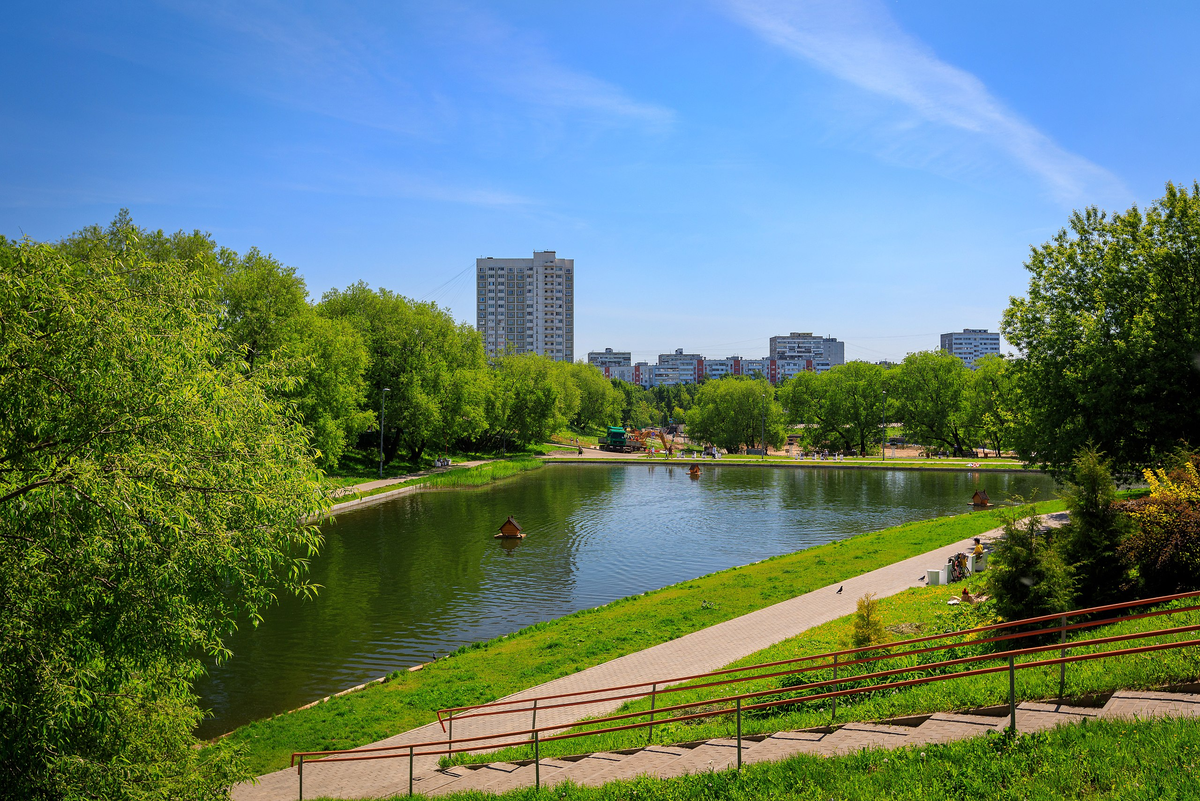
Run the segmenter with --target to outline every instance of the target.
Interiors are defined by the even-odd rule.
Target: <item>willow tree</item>
[[[321,539],[309,519],[325,508],[306,431],[283,398],[287,377],[266,368],[250,373],[221,333],[212,277],[194,260],[152,260],[141,247],[135,230],[126,230],[116,246],[68,256],[62,248],[0,240],[0,755],[0,798],[212,798],[246,773],[234,752],[220,745],[197,751],[192,731],[201,714],[190,685],[201,669],[200,656],[225,656],[224,638],[240,619],[256,620],[279,592],[309,592],[304,570]]]

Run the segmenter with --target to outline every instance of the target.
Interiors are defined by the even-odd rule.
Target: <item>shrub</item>
[[[881,616],[880,604],[873,593],[869,593],[858,599],[854,622],[854,628],[852,636],[852,645],[857,648],[881,643],[885,641],[886,635]]]
[[[1065,559],[1072,567],[1075,579],[1076,601],[1080,606],[1102,605],[1119,599],[1127,583],[1127,565],[1120,555],[1120,546],[1133,530],[1132,520],[1119,510],[1115,485],[1107,462],[1097,450],[1090,448],[1078,452],[1073,462],[1073,477],[1063,494],[1071,516],[1070,523],[1062,528],[1057,538],[1061,542]]]
[[[1004,534],[996,545],[987,577],[988,590],[993,598],[995,611],[1002,620],[1008,621],[1067,611],[1071,609],[1074,595],[1072,572],[1042,532],[1042,519],[1035,515],[1025,520],[1009,519],[1004,526]]]
[[[1163,470],[1146,470],[1144,474],[1150,488],[1150,496],[1119,504],[1137,524],[1137,530],[1124,543],[1120,551],[1127,562],[1136,568],[1138,581],[1143,591],[1154,595],[1194,589],[1200,585],[1200,477],[1197,470],[1196,458],[1192,456],[1170,472]]]

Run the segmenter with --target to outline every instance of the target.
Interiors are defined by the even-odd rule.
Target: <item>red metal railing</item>
[[[391,746],[292,753],[292,764],[298,767],[301,800],[303,796],[303,765],[314,756],[322,763],[381,759],[408,758],[410,795],[415,756],[440,756],[534,745],[535,783],[540,785],[540,743],[646,728],[652,740],[656,716],[706,706],[702,711],[670,716],[670,723],[735,714],[739,769],[742,749],[741,713],[829,699],[832,719],[836,719],[836,699],[853,695],[1009,671],[1011,728],[1016,729],[1015,671],[1060,665],[1059,698],[1065,693],[1065,667],[1069,663],[1200,645],[1200,638],[1067,656],[1067,651],[1135,640],[1200,632],[1200,625],[1190,625],[1066,642],[1067,632],[1128,621],[1200,611],[1200,604],[1112,617],[1096,617],[1112,612],[1200,597],[1200,592],[1189,592],[1050,615],[768,663],[591,690],[554,694],[438,710],[438,719],[448,739]],[[899,667],[838,678],[838,669],[928,654],[950,649],[1046,636],[1058,633],[1060,642]],[[833,668],[833,678],[794,685],[656,707],[660,695],[801,674]],[[586,719],[587,730],[554,734],[581,725],[580,720],[537,727],[537,712],[636,699],[651,698],[651,709]],[[453,721],[479,717],[530,712],[531,726],[502,733],[453,738]],[[1003,659],[1007,664],[876,683],[906,674],[945,670]],[[1041,655],[1058,650],[1059,657],[1018,663],[1015,658]],[[646,717],[650,719],[613,726],[609,724]],[[716,680],[699,684],[682,684],[708,677]],[[1029,628],[1052,621],[1060,625],[1044,628]],[[1068,625],[1068,618],[1090,618]],[[972,636],[968,641],[937,642]],[[1013,629],[1018,630],[981,637],[976,636]]]

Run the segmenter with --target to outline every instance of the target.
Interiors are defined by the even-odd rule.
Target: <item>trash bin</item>
[[[946,584],[946,576],[945,569],[929,569],[927,572],[927,586],[941,586]]]

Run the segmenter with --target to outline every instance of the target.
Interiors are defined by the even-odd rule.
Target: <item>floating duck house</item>
[[[990,499],[986,491],[987,490],[980,489],[975,492],[972,498],[972,505],[976,507],[986,507],[991,505]]]
[[[500,527],[494,538],[501,539],[518,539],[526,537],[521,528],[511,515]]]

